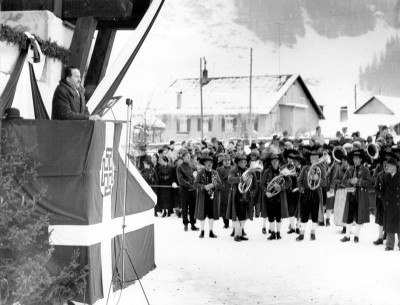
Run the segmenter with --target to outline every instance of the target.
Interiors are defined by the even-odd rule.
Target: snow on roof
[[[371,98],[365,103],[355,111],[355,114],[362,109],[362,108],[375,99],[379,101],[380,102],[391,111],[392,111],[395,116],[396,116],[400,115],[400,98],[388,96],[379,95],[375,95]]]
[[[249,113],[250,90],[249,77],[221,77],[219,78],[209,78],[208,83],[203,85],[202,89],[203,101],[203,112],[205,115],[214,114],[220,109],[225,114]],[[200,86],[198,77],[189,79],[178,79],[171,85],[156,103],[159,106],[157,110],[160,113],[188,115],[193,114],[198,114],[200,111]],[[256,76],[252,77],[252,113],[266,114],[270,112],[283,96],[289,88],[299,77],[299,75],[280,75],[276,76]],[[180,109],[177,109],[177,94],[182,93],[181,105]],[[171,105],[171,100],[175,103]]]

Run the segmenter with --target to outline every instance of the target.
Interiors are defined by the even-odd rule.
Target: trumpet
[[[214,172],[212,174],[212,183],[214,186],[214,188],[210,189],[208,192],[210,196],[210,199],[214,199],[215,187],[217,185],[218,181],[219,177],[218,179],[218,174]]]
[[[267,187],[267,191],[271,193],[272,194],[271,198],[272,197],[278,194],[282,189],[285,182],[285,177],[292,176],[296,176],[296,172],[295,168],[287,169],[289,168],[285,168],[279,172],[281,173],[275,177],[268,183]],[[276,187],[278,185],[280,186],[280,190],[277,190]]]
[[[308,187],[312,190],[316,190],[319,186],[321,181],[321,177],[322,173],[321,168],[318,167],[319,164],[325,163],[329,164],[331,163],[331,159],[327,152],[325,151],[324,151],[322,156],[317,162],[312,164],[309,169],[307,176],[307,181]],[[317,178],[314,177],[317,176]]]

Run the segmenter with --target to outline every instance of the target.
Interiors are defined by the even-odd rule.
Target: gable
[[[394,115],[393,111],[387,107],[381,102],[374,97],[368,102],[354,113],[357,114],[385,114]]]

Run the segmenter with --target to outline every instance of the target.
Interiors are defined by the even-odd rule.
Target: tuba
[[[272,197],[278,194],[282,190],[276,190],[276,185],[279,185],[281,188],[282,189],[285,182],[285,177],[290,176],[294,176],[296,175],[296,171],[295,168],[287,169],[289,168],[285,168],[279,172],[281,173],[275,177],[268,183],[267,187],[267,191],[271,193],[272,195]]]
[[[307,176],[307,181],[308,187],[312,190],[314,190],[318,188],[320,184],[322,172],[320,167],[317,166],[325,162],[325,163],[329,164],[331,163],[331,159],[327,152],[325,150],[322,157],[315,163],[310,166]],[[318,177],[316,180],[314,177],[316,174]]]
[[[262,171],[263,167],[261,163],[255,162],[257,163],[253,163],[242,175],[242,183],[241,181],[238,185],[238,189],[240,193],[244,194],[248,192],[253,183],[253,172]]]
[[[380,150],[380,145],[373,143],[371,143],[367,145],[367,147],[366,151],[369,157],[374,160],[378,159]]]
[[[335,161],[339,163],[341,163],[342,159],[342,157],[347,155],[347,151],[341,146],[335,146],[332,151],[332,156]]]

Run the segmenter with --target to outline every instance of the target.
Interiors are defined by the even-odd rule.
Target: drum
[[[347,191],[344,189],[338,189],[336,192],[335,196],[334,209],[334,221],[335,225],[340,226],[346,225],[343,222],[343,217],[347,196]]]

